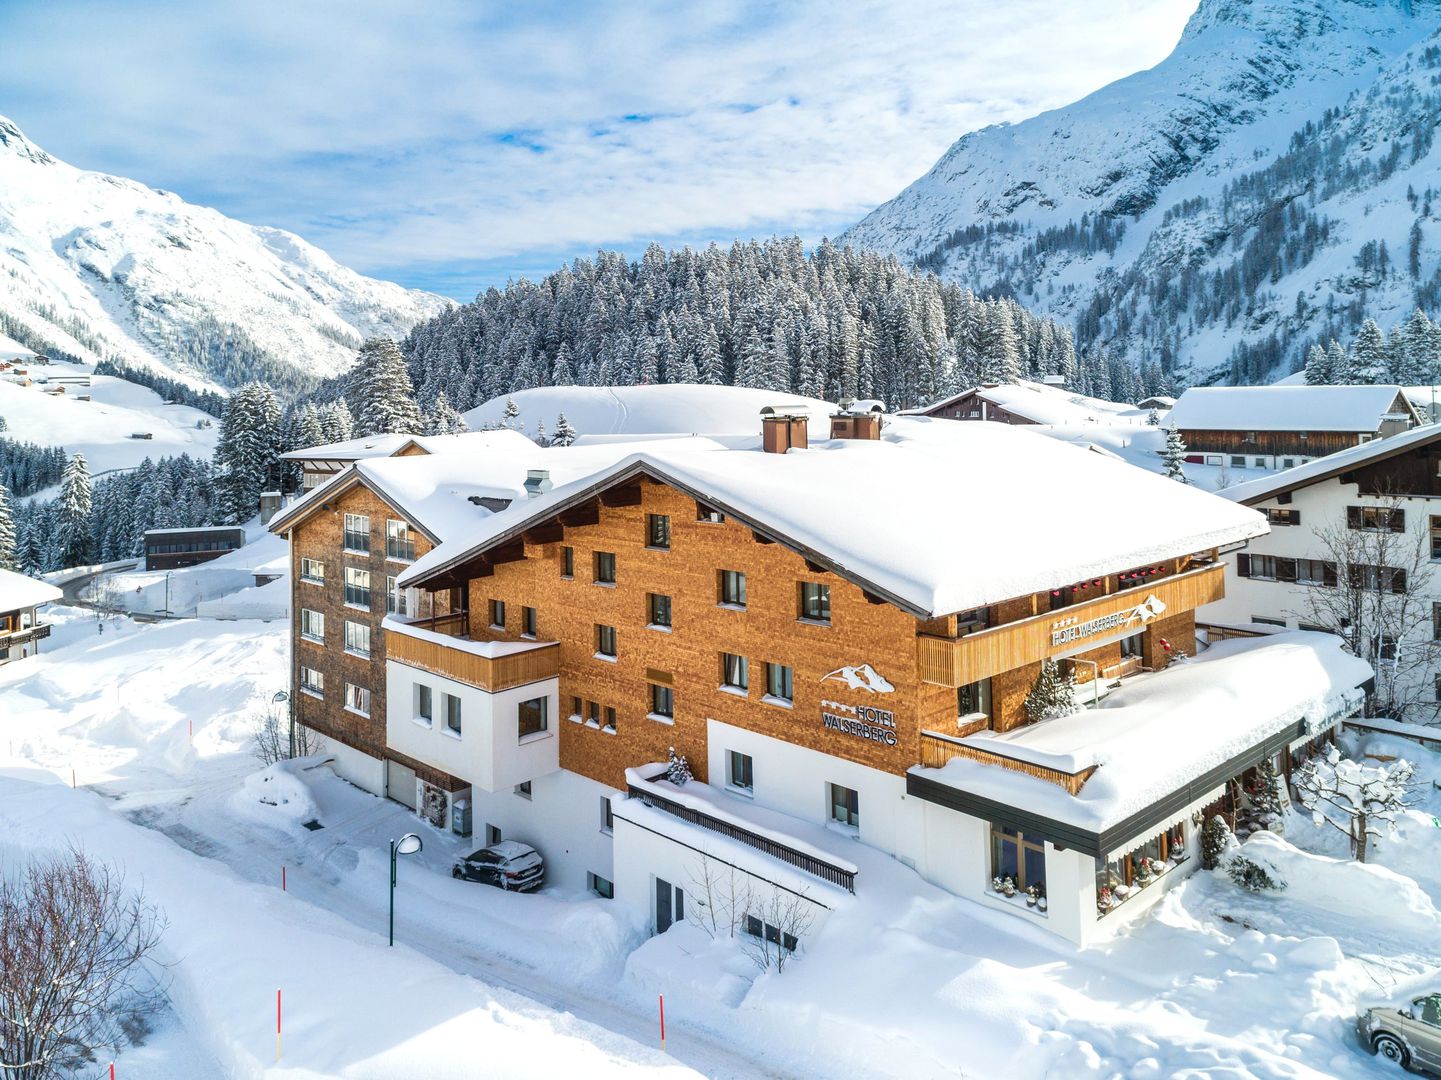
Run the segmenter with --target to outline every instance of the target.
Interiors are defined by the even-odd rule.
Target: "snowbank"
[[[245,777],[239,790],[230,799],[231,808],[240,816],[259,824],[282,828],[296,828],[319,817],[318,806],[307,785],[299,774],[299,770],[317,764],[314,758],[300,758],[278,762]]]

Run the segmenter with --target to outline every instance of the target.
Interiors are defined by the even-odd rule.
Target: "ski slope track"
[[[349,365],[364,337],[383,334],[398,337],[451,304],[443,298],[359,275],[290,232],[244,224],[131,180],[71,167],[29,141],[16,125],[0,115],[0,332],[30,349],[89,365],[106,358],[160,371],[196,385],[231,386],[256,376],[286,386],[336,374]]]
[[[1076,326],[1079,344],[1099,343],[1139,361],[1157,360],[1199,382],[1223,377],[1262,382],[1294,370],[1312,340],[1334,335],[1346,340],[1367,314],[1385,326],[1399,321],[1419,302],[1434,312],[1441,290],[1441,206],[1426,196],[1441,171],[1432,133],[1441,115],[1439,0],[1202,0],[1171,56],[1154,68],[1122,79],[1065,108],[967,134],[949,148],[932,170],[842,235],[842,242],[894,255],[979,290],[996,290]],[[1390,266],[1378,266],[1363,249],[1385,242]]]

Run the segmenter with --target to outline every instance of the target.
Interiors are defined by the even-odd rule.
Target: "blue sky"
[[[130,176],[246,221],[292,229],[357,270],[465,299],[510,277],[537,276],[601,246],[637,252],[652,238],[668,245],[796,232],[808,241],[839,231],[923,173],[963,132],[1063,105],[1118,77],[1155,64],[1171,50],[1197,0],[857,0],[766,5],[734,2],[593,4],[436,2],[414,5],[373,0],[0,2],[0,108],[38,144],[74,165]]]

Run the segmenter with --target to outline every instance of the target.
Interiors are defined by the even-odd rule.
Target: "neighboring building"
[[[1272,386],[1199,387],[1186,390],[1166,417],[1165,425],[1179,430],[1192,463],[1242,468],[1287,469],[1372,440],[1398,434],[1421,422],[1416,410],[1399,387],[1374,385],[1352,386]]]
[[[61,590],[44,582],[10,571],[0,569],[0,665],[33,655],[39,651],[39,642],[50,635],[50,625],[42,621],[38,609],[44,605],[60,599],[63,594]]]
[[[150,571],[179,569],[210,561],[242,547],[245,542],[244,528],[224,526],[202,526],[186,528],[151,529],[144,532],[145,570]]]
[[[1159,412],[1167,412],[1175,406],[1176,398],[1165,395],[1156,395],[1148,397],[1137,403],[1137,408],[1143,410],[1155,410]]]
[[[423,455],[443,450],[462,450],[469,447],[478,453],[508,443],[517,448],[523,443],[534,445],[522,434],[507,429],[440,436],[414,435],[402,433],[373,435],[321,446],[291,451],[281,455],[281,459],[298,463],[302,471],[302,492],[308,492],[329,480],[357,461],[383,457]]]
[[[1315,590],[1337,588],[1336,549],[1350,537],[1360,540],[1357,553],[1385,548],[1393,565],[1374,571],[1379,588],[1414,591],[1422,617],[1409,640],[1377,643],[1382,659],[1400,655],[1411,675],[1402,695],[1417,703],[1408,719],[1433,720],[1441,702],[1441,565],[1441,531],[1441,426],[1424,425],[1385,439],[1374,440],[1282,472],[1223,490],[1220,495],[1264,513],[1271,524],[1270,534],[1252,542],[1244,552],[1229,553],[1227,597],[1203,609],[1202,619],[1230,625],[1256,624],[1305,628],[1312,623],[1311,600]],[[1385,543],[1366,544],[1366,537],[1385,537]]]
[[[1266,533],[1259,514],[1106,457],[990,425],[939,425],[894,417],[881,438],[809,440],[803,421],[778,408],[750,441],[661,440],[466,458],[366,461],[282,514],[271,527],[290,533],[298,573],[323,552],[322,623],[303,617],[296,629],[297,698],[364,717],[365,746],[328,711],[301,714],[310,727],[333,722],[352,776],[399,762],[414,772],[415,805],[436,824],[535,843],[554,882],[615,897],[664,931],[708,872],[738,871],[756,897],[779,889],[816,908],[814,931],[847,890],[865,889],[853,840],[895,857],[938,884],[1083,944],[1117,925],[1197,864],[1199,813],[1235,811],[1233,779],[1269,756],[1322,735],[1358,703],[1369,670],[1320,634],[1227,643],[1162,674],[1172,656],[1195,652],[1194,608],[1224,595],[1222,550]],[[381,574],[379,517],[394,515],[433,533],[394,582],[429,598],[378,620],[375,600],[330,595],[335,572]],[[1024,704],[1047,658],[1061,661],[1099,710],[1032,724]],[[338,621],[366,618],[370,657],[345,656]],[[678,788],[662,776],[670,748],[687,757],[695,781]],[[363,514],[367,545],[342,542],[343,514]],[[1021,894],[1008,900],[991,882],[1008,876]],[[746,925],[766,935],[786,933],[755,916]],[[851,409],[833,417],[833,435],[851,427]]]
[[[1088,397],[1054,385],[1024,381],[1016,384],[992,384],[973,388],[923,407],[906,411],[900,415],[924,416],[944,419],[989,421],[1015,425],[1138,424],[1146,422],[1147,410]]]

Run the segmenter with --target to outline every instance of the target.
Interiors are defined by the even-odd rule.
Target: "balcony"
[[[1224,565],[1215,564],[1161,579],[1149,588],[1138,588],[1115,593],[1057,611],[1048,612],[952,638],[922,634],[917,637],[919,671],[923,681],[944,686],[960,686],[1019,668],[1044,658],[1064,656],[1115,641],[1118,637],[1143,630],[1155,617],[1170,618],[1224,597]]]
[[[535,642],[477,641],[455,634],[465,626],[463,612],[411,623],[396,617],[387,617],[382,625],[386,635],[386,654],[388,659],[463,683],[471,687],[491,693],[558,676],[560,648],[557,642]]]
[[[47,623],[41,623],[12,631],[0,631],[0,646],[18,646],[48,638],[51,634],[51,625]]]

